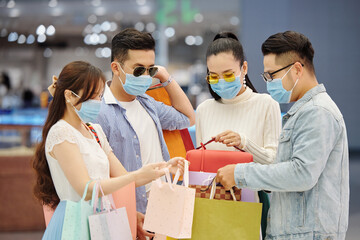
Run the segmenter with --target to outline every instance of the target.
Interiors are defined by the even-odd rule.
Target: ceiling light
[[[200,13],[196,13],[194,17],[195,22],[199,23],[203,21],[204,18],[202,14]]]
[[[95,7],[97,7],[101,5],[101,0],[92,0],[91,4]]]
[[[190,35],[185,38],[185,42],[187,45],[191,45],[190,46],[195,44],[196,40],[194,36]]]
[[[34,35],[30,34],[27,38],[26,42],[27,44],[31,44],[35,42],[35,38]]]
[[[17,44],[24,44],[26,42],[26,38],[25,35],[21,34],[19,37],[17,42],[19,43]]]
[[[140,15],[149,15],[151,13],[151,9],[150,6],[146,5],[142,6],[138,9]]]
[[[43,53],[43,56],[46,58],[50,58],[51,57],[53,52],[50,48],[46,48]]]
[[[110,30],[111,26],[110,22],[106,21],[102,23],[101,26],[101,30],[105,32]]]
[[[102,58],[102,48],[97,48],[95,52],[96,57],[101,58]]]
[[[140,32],[144,30],[145,27],[144,23],[140,22],[137,22],[134,27],[135,27],[136,30],[140,31]]]
[[[136,0],[137,4],[141,6],[146,4],[146,0]]]
[[[164,33],[167,38],[170,38],[174,36],[175,34],[175,29],[171,27],[167,27],[164,32]]]
[[[39,25],[36,31],[37,36],[38,35],[45,34],[46,30],[46,29],[44,25]]]
[[[234,16],[230,18],[230,23],[235,26],[239,24],[240,21],[238,17],[236,16]]]
[[[0,37],[5,37],[8,33],[7,29],[5,28],[3,28],[0,33]]]
[[[101,16],[105,15],[106,11],[107,10],[103,7],[99,7],[95,9],[94,12],[97,16]]]
[[[109,58],[111,55],[111,49],[107,47],[106,47],[102,49],[101,52],[102,57],[107,58]]]
[[[106,35],[102,33],[102,34],[99,35],[99,44],[105,44],[107,40],[107,36]]]
[[[100,33],[101,31],[101,25],[99,24],[95,24],[97,25],[93,26],[92,31],[95,33]]]
[[[116,31],[118,27],[118,26],[115,22],[111,22],[110,25],[111,25],[110,30],[112,32]]]
[[[49,36],[53,36],[55,34],[55,30],[56,31],[54,26],[52,25],[48,26],[48,27],[46,31],[46,34]]]
[[[197,46],[202,45],[203,41],[203,38],[200,36],[196,36],[195,39],[195,45],[199,45]]]
[[[46,35],[44,34],[40,34],[39,36],[38,34],[37,41],[37,42],[42,43],[46,41]]]
[[[11,32],[8,37],[8,41],[11,42],[15,42],[18,38],[18,34],[15,32]]]
[[[50,0],[48,4],[49,7],[53,8],[57,6],[58,4],[57,0]]]
[[[94,14],[90,15],[88,18],[88,22],[92,24],[96,23],[97,19],[97,16]]]
[[[157,26],[153,23],[151,22],[146,25],[146,30],[147,32],[151,32],[155,31],[156,27]]]
[[[7,4],[7,8],[14,8],[16,4],[14,0],[10,0]]]

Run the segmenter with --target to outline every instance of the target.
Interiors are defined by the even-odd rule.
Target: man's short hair
[[[113,37],[111,49],[112,53],[111,58],[111,62],[116,60],[122,63],[127,60],[128,56],[128,50],[155,50],[155,42],[151,34],[144,32],[140,32],[135,29],[128,28],[123,30]]]
[[[281,63],[282,65],[287,64],[298,61],[302,63],[307,68],[311,71],[315,73],[313,62],[314,50],[310,41],[306,36],[300,33],[292,31],[285,31],[287,32],[278,33],[271,36],[262,44],[262,52],[264,56],[271,54],[276,54],[276,61]]]

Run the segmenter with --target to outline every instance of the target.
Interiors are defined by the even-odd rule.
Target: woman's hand
[[[179,169],[180,171],[180,175],[183,175],[184,171],[185,159],[181,157],[175,157],[171,159],[166,163],[168,164],[167,166],[169,169],[170,173],[175,175],[177,170]]]
[[[141,186],[146,184],[164,175],[165,173],[162,169],[168,166],[166,162],[162,162],[160,163],[154,163],[146,165],[134,172],[135,174],[135,178],[136,186]]]
[[[240,134],[237,133],[230,130],[228,130],[218,134],[215,138],[215,142],[219,142],[225,144],[229,147],[237,147],[241,149],[243,148],[244,143],[240,135]]]

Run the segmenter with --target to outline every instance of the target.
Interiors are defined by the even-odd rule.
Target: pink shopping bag
[[[158,179],[152,183],[143,227],[147,230],[159,234],[179,239],[191,237],[191,233],[193,218],[195,198],[195,190],[188,187],[189,183],[188,182],[189,177],[188,170],[188,162],[185,160],[185,167],[184,182],[185,186],[176,185],[179,177],[179,170],[175,176],[174,181],[172,184],[168,169],[165,168],[166,177],[168,182],[166,183]]]

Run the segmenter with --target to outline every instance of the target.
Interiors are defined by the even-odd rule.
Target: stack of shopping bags
[[[93,193],[91,201],[84,201],[90,181],[86,185],[81,201],[75,202],[67,200],[61,201],[52,215],[49,224],[48,224],[42,239],[57,239],[61,240],[65,239],[73,240],[82,239],[86,240],[90,239],[107,240],[119,239],[128,240],[136,239],[136,212],[135,189],[135,183],[132,183],[117,191],[114,195],[115,201],[111,195],[105,196],[101,187],[100,182],[95,182],[93,189]],[[51,215],[51,212],[45,212],[46,215]],[[117,209],[116,206],[123,206]]]
[[[167,183],[157,180],[152,183],[144,225],[144,229],[154,232],[163,236],[168,236],[167,239],[193,239],[200,240],[205,239],[209,240],[214,239],[259,239],[260,235],[261,209],[262,207],[260,203],[256,203],[254,198],[255,192],[245,189],[231,189],[231,191],[225,191],[224,187],[216,184],[215,176],[218,169],[229,164],[252,162],[252,155],[244,152],[214,151],[206,150],[204,146],[201,150],[192,150],[187,153],[187,158],[190,163],[190,172],[187,161],[185,165],[183,182],[184,186],[176,185],[178,178],[177,173],[172,184],[168,172]]]

